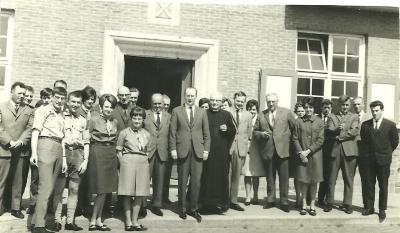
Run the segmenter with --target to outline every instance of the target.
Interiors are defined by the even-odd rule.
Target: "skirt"
[[[117,191],[118,179],[118,161],[115,146],[110,146],[98,144],[94,144],[90,146],[88,166],[89,194],[103,194],[115,192]]]
[[[120,161],[120,166],[118,186],[118,195],[135,196],[149,196],[150,192],[150,174],[148,158],[147,156],[136,154],[124,154]]]
[[[257,140],[252,140],[250,144],[249,153],[246,157],[245,160],[244,166],[243,166],[241,174],[245,176],[254,177],[265,177],[266,175],[265,162],[261,156],[260,153],[259,146]]]

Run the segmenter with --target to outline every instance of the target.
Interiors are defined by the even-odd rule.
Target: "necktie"
[[[273,111],[271,114],[271,120],[272,128],[274,125],[275,121],[275,117]]]
[[[160,113],[159,112],[155,113],[157,114],[157,117],[156,122],[158,127],[160,127],[161,122],[160,117]]]
[[[375,125],[374,129],[377,130],[378,130],[378,121],[376,119],[375,124]]]
[[[191,126],[193,123],[193,119],[194,119],[193,115],[193,111],[192,107],[189,107],[190,111],[190,117],[189,122]]]
[[[17,103],[15,106],[15,112],[17,113],[19,109],[19,105]]]
[[[239,110],[240,109],[236,110],[236,121],[238,125],[239,123]]]

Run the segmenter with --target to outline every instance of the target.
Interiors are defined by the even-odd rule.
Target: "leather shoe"
[[[147,216],[147,212],[146,207],[141,207],[139,211],[139,217],[143,218]]]
[[[24,218],[24,214],[19,210],[11,210],[11,215],[17,218],[22,219]]]
[[[323,212],[324,210],[324,212],[328,212],[332,211],[333,208],[331,204],[327,204],[324,208]]]
[[[235,203],[231,203],[230,205],[230,209],[232,209],[238,211],[244,211],[244,210],[240,205]]]
[[[200,223],[202,219],[202,218],[198,211],[194,211],[192,212],[188,212],[188,216],[189,215],[196,219],[198,223]]]
[[[58,232],[62,229],[62,227],[61,223],[57,222],[52,222],[54,223],[50,224],[49,228],[51,231]]]
[[[384,220],[386,217],[386,215],[385,210],[379,210],[379,214],[378,215],[380,220]]]
[[[66,223],[64,227],[65,230],[80,231],[84,229],[78,226],[74,223]]]
[[[371,215],[374,214],[374,209],[370,209],[366,208],[362,211],[362,215],[365,216]]]
[[[159,207],[152,207],[151,210],[152,213],[158,216],[163,216],[163,212],[161,211]]]
[[[281,209],[285,212],[288,212],[286,213],[290,212],[290,210],[289,205],[285,204],[286,205],[281,205]]]
[[[49,231],[44,227],[35,227],[32,232],[33,233],[51,233],[51,231]]]
[[[276,206],[274,202],[268,202],[264,204],[263,209],[268,209],[272,208]]]
[[[180,218],[185,220],[187,217],[186,211],[182,210],[179,215]]]

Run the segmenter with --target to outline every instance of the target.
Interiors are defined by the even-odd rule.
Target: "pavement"
[[[251,232],[264,232],[269,230],[282,232],[316,232],[317,228],[322,230],[317,232],[351,232],[360,231],[367,228],[369,233],[374,229],[378,232],[391,232],[398,231],[400,224],[400,194],[390,193],[388,204],[387,217],[385,221],[380,222],[377,214],[366,216],[361,216],[362,206],[362,202],[361,193],[355,191],[353,198],[354,210],[353,214],[347,214],[342,211],[336,209],[326,214],[321,208],[317,207],[317,216],[301,215],[293,207],[289,213],[284,212],[278,208],[266,209],[262,209],[263,201],[261,197],[257,205],[243,206],[245,191],[242,183],[239,195],[239,200],[246,211],[241,212],[233,210],[229,210],[225,215],[203,215],[203,222],[197,223],[195,219],[189,216],[185,221],[179,218],[177,212],[177,188],[173,181],[170,191],[170,198],[175,203],[163,209],[164,215],[162,218],[153,214],[149,211],[147,217],[141,220],[142,224],[149,228],[149,232],[195,232],[199,231],[224,232],[239,232],[239,230]],[[6,212],[0,219],[0,232],[14,233],[15,232],[27,232],[28,216],[23,219],[17,219]],[[117,216],[110,218],[106,218],[104,222],[115,232],[120,232],[124,231],[123,216]],[[87,230],[89,223],[85,217],[80,216],[76,218],[76,222],[79,226],[84,227],[84,232],[88,232]],[[260,181],[259,196],[263,197],[266,192],[265,178]],[[340,204],[342,192],[336,192],[335,200]],[[291,205],[294,206],[294,191],[290,190]],[[378,210],[377,199],[375,209]]]

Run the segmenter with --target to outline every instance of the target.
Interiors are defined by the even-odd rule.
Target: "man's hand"
[[[345,124],[344,123],[340,123],[338,127],[340,129],[338,130],[343,130],[345,126]]]
[[[30,163],[35,166],[38,167],[37,160],[37,154],[33,154],[33,152],[30,159]]]
[[[171,152],[171,156],[173,160],[176,160],[178,156],[177,155],[177,151],[176,150],[172,150]]]
[[[205,162],[208,158],[208,154],[209,155],[208,151],[204,151],[203,154],[203,159]]]
[[[265,139],[268,139],[270,137],[270,133],[267,131],[263,131],[262,134]]]
[[[62,171],[62,173],[66,173],[68,168],[67,164],[66,157],[63,156],[62,169],[61,173]]]
[[[220,130],[223,131],[227,131],[227,125],[225,124],[221,125],[220,126]]]
[[[82,175],[87,169],[87,164],[88,162],[86,158],[81,164],[78,171],[79,171],[79,174]]]
[[[19,147],[20,146],[24,145],[23,144],[22,141],[18,140],[16,141],[10,141],[10,148],[14,148],[14,149]]]

